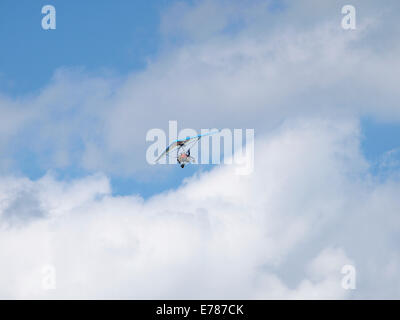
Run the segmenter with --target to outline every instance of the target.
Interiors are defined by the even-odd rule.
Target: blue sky
[[[160,52],[168,51],[167,41],[160,31],[161,17],[164,11],[173,5],[173,1],[59,1],[55,0],[50,2],[57,10],[57,30],[44,31],[41,27],[41,7],[49,1],[19,1],[3,0],[0,5],[1,12],[5,12],[0,22],[0,35],[2,47],[0,54],[0,92],[4,95],[17,99],[36,94],[49,84],[56,70],[60,68],[82,68],[90,76],[103,75],[114,77],[124,77],[146,69],[147,61],[156,60]],[[361,117],[362,149],[367,159],[373,164],[386,152],[399,146],[398,140],[400,129],[398,124],[379,121],[371,117]],[[191,175],[200,168],[193,167],[183,170],[173,169],[173,174],[169,171],[168,178],[146,181],[138,180],[130,175],[106,173],[111,177],[114,194],[122,194],[139,193],[145,197],[179,185],[183,178]],[[49,169],[61,178],[73,178],[83,176],[90,172],[77,163],[73,163],[63,168],[48,167],[43,165],[39,153],[28,148],[17,147],[12,149],[13,159],[17,164],[13,171],[34,179],[41,178]],[[286,5],[280,1],[273,1],[267,6],[272,13],[278,15],[285,10]],[[82,147],[78,139],[74,141],[76,150]]]
[[[159,19],[161,10],[167,5],[169,1],[154,1],[150,2],[138,1],[56,1],[34,1],[24,0],[15,2],[6,0],[1,2],[0,9],[4,14],[1,21],[0,35],[2,40],[0,67],[2,73],[1,84],[1,90],[14,95],[35,91],[47,84],[56,69],[62,66],[72,67],[81,66],[93,73],[108,69],[119,74],[125,74],[144,67],[147,57],[155,54],[160,44],[159,29]],[[45,32],[41,26],[41,20],[43,16],[40,9],[47,4],[51,4],[56,7],[57,17],[57,29]]]
[[[34,94],[49,83],[56,69],[63,67],[79,67],[91,74],[107,74],[123,76],[136,71],[140,71],[145,67],[147,59],[154,57],[162,45],[159,29],[161,11],[173,1],[161,0],[148,2],[123,0],[119,1],[32,1],[28,0],[16,1],[7,0],[0,3],[0,11],[5,13],[0,22],[0,35],[2,43],[0,54],[0,92],[12,97]],[[176,169],[172,179],[148,183],[138,182],[131,177],[124,178],[120,176],[112,177],[114,194],[123,194],[138,193],[146,197],[175,186],[186,176],[193,174],[194,168],[189,168],[184,172]],[[15,159],[19,166],[18,171],[33,179],[40,178],[49,169],[41,165],[36,153],[24,149],[15,151]],[[44,31],[41,26],[42,13],[41,8],[48,3],[56,7],[57,30]],[[74,178],[88,174],[77,165],[64,169],[54,170],[59,178]]]

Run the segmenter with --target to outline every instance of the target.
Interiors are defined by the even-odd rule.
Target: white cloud
[[[374,181],[368,174],[368,166],[359,151],[359,130],[356,122],[302,119],[286,125],[272,135],[257,141],[255,173],[248,176],[235,176],[233,167],[226,166],[192,177],[176,191],[169,191],[146,200],[136,196],[122,197],[111,196],[107,178],[101,175],[68,182],[57,181],[49,175],[35,182],[25,179],[3,178],[0,184],[2,199],[0,246],[2,269],[0,277],[0,296],[10,298],[280,298],[304,298],[399,297],[400,277],[396,268],[399,260],[397,234],[400,222],[397,198],[400,185],[398,180]],[[22,226],[10,225],[4,212],[16,201],[24,202],[28,193],[44,214]],[[350,292],[341,288],[341,266],[352,263],[358,270],[357,290]],[[56,266],[57,290],[43,291],[41,268],[48,264]]]
[[[14,150],[32,151],[44,168],[77,167],[106,173],[70,181],[58,181],[50,174],[36,181],[3,175],[0,182],[0,297],[9,298],[365,298],[399,298],[399,176],[392,161],[382,164],[391,167],[383,176],[373,177],[368,174],[369,166],[360,151],[359,117],[369,115],[379,119],[399,122],[399,45],[396,37],[398,1],[390,1],[382,8],[372,1],[353,1],[358,10],[358,31],[346,32],[340,28],[340,2],[316,2],[311,0],[285,4],[285,10],[275,12],[263,2],[253,2],[245,8],[240,2],[197,2],[192,6],[181,4],[173,7],[162,18],[161,30],[165,38],[165,48],[143,71],[124,78],[88,75],[84,71],[59,69],[47,87],[37,94],[16,98],[0,96],[0,110],[3,115],[0,145],[2,150],[1,169],[10,169]],[[148,129],[168,127],[168,120],[178,120],[181,128],[256,128],[255,172],[248,176],[235,176],[233,167],[221,167],[186,180],[185,184],[175,191],[169,190],[145,201],[139,196],[113,197],[107,176],[115,174],[148,176],[161,168],[147,168],[145,161],[145,137]],[[343,264],[354,264],[357,270],[357,289],[349,292],[340,288]],[[57,291],[42,291],[42,267],[50,264],[57,268]],[[200,22],[210,19],[206,27]]]
[[[134,175],[143,179],[143,169],[148,174],[158,170],[145,162],[146,132],[152,128],[167,128],[169,120],[178,120],[180,128],[255,128],[257,134],[263,134],[274,128],[286,119],[299,116],[321,116],[333,119],[337,116],[357,117],[371,115],[375,118],[399,122],[400,116],[398,106],[400,99],[396,84],[400,81],[398,71],[400,65],[395,13],[399,2],[391,1],[382,6],[375,1],[357,1],[353,3],[358,9],[357,31],[345,31],[340,28],[342,1],[323,2],[307,1],[284,3],[283,10],[273,11],[268,2],[259,1],[248,3],[229,1],[201,1],[193,5],[183,4],[174,5],[162,16],[161,31],[164,36],[165,46],[143,71],[133,73],[126,78],[86,75],[84,71],[70,71],[63,69],[57,71],[50,84],[38,94],[19,99],[28,115],[25,121],[19,120],[25,113],[18,113],[8,118],[7,141],[3,154],[16,147],[33,151],[44,168],[61,168],[73,165],[91,171],[101,170],[110,174]],[[16,102],[7,98],[0,105],[8,105]],[[173,41],[176,37],[184,38],[177,44]],[[210,18],[213,23],[200,23]]]

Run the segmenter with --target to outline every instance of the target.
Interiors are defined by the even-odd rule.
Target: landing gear
[[[184,168],[184,164],[181,164],[181,168]]]

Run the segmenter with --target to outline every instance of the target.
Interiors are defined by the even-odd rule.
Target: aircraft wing
[[[169,145],[166,149],[156,160],[157,163],[164,155],[167,155],[178,146],[178,140],[175,141]]]
[[[167,155],[178,147],[193,145],[203,136],[211,135],[216,133],[219,131],[214,131],[216,132],[211,132],[190,137],[186,137],[185,139],[176,140],[169,145],[166,149],[156,160],[157,163],[163,156]]]

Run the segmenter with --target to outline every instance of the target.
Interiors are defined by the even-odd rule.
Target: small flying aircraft
[[[187,164],[195,162],[195,158],[190,155],[190,147],[194,146],[203,136],[211,135],[217,133],[218,131],[208,133],[191,137],[187,137],[184,139],[179,140],[179,139],[172,142],[160,156],[156,160],[156,164],[163,156],[167,156],[170,152],[176,149],[178,154],[176,155],[178,164],[183,168]]]

